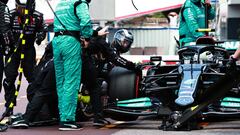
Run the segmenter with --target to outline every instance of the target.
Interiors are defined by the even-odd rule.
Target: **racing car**
[[[196,46],[186,46],[178,50],[179,60],[171,60],[178,63],[175,65],[162,65],[161,62],[166,62],[159,56],[151,57],[150,62],[143,65],[143,67],[150,66],[147,71],[147,74],[143,77],[141,73],[137,73],[118,67],[113,68],[110,74],[110,79],[107,100],[104,111],[111,118],[117,120],[136,120],[140,116],[152,115],[163,116],[163,121],[160,127],[164,130],[174,130],[174,128],[167,128],[173,124],[175,120],[183,115],[183,112],[190,108],[193,110],[198,107],[200,103],[205,103],[206,95],[208,95],[208,89],[212,89],[212,85],[218,84],[219,78],[226,76],[227,68],[226,64],[229,60],[229,54],[227,50],[222,47],[216,45],[211,38],[199,39]],[[239,90],[238,83],[231,85],[231,89],[226,91],[219,97],[217,99],[207,103],[204,108],[197,112],[197,116],[203,118],[215,116],[219,117],[220,116],[239,117]],[[186,127],[196,122],[195,120],[179,130],[190,130],[198,127]],[[214,89],[217,96],[218,89]],[[220,90],[219,93],[223,93]]]

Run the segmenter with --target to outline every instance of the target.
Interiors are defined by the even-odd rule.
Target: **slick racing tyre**
[[[136,98],[136,81],[137,81],[135,72],[133,71],[131,71],[121,67],[115,67],[111,70],[110,75],[109,91],[109,95],[110,99],[115,100],[124,100],[129,99]]]

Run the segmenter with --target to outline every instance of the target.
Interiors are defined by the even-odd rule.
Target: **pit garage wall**
[[[132,45],[132,48],[128,54],[135,55],[175,55],[176,53],[177,45],[175,40],[174,37],[178,38],[178,28],[123,28],[129,30],[133,35],[134,37],[134,41]],[[112,42],[114,34],[117,30],[122,29],[122,28],[109,28],[108,41],[110,43]],[[51,41],[54,35],[53,33],[49,33],[49,41]]]
[[[232,4],[228,5],[228,11],[227,26],[228,31],[227,34],[227,38],[230,39],[234,39],[239,40],[240,38],[240,0],[239,1],[239,3],[237,4]]]
[[[219,3],[219,5],[217,9],[217,25],[216,29],[218,33],[217,34],[220,40],[240,40],[240,4],[240,0],[220,0]]]

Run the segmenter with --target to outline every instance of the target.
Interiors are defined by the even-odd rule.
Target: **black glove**
[[[40,32],[36,34],[36,42],[39,46],[41,43],[45,38],[45,36],[43,32]]]
[[[144,66],[140,63],[136,63],[138,64],[135,64],[135,69],[136,73],[142,73],[143,67]]]
[[[37,39],[36,42],[37,45],[40,45],[42,41]]]
[[[231,69],[236,68],[236,63],[237,59],[232,57],[232,55],[229,59],[229,60],[226,65],[227,69]]]

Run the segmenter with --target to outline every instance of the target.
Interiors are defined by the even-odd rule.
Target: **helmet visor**
[[[119,33],[115,35],[115,37],[117,40],[119,44],[124,51],[126,50],[127,51],[130,47],[132,43],[132,42],[127,39],[124,35],[121,34],[123,33]]]
[[[124,39],[125,40],[121,41],[121,44],[123,48],[128,48],[129,49],[132,43],[133,42],[128,41],[130,40]]]

